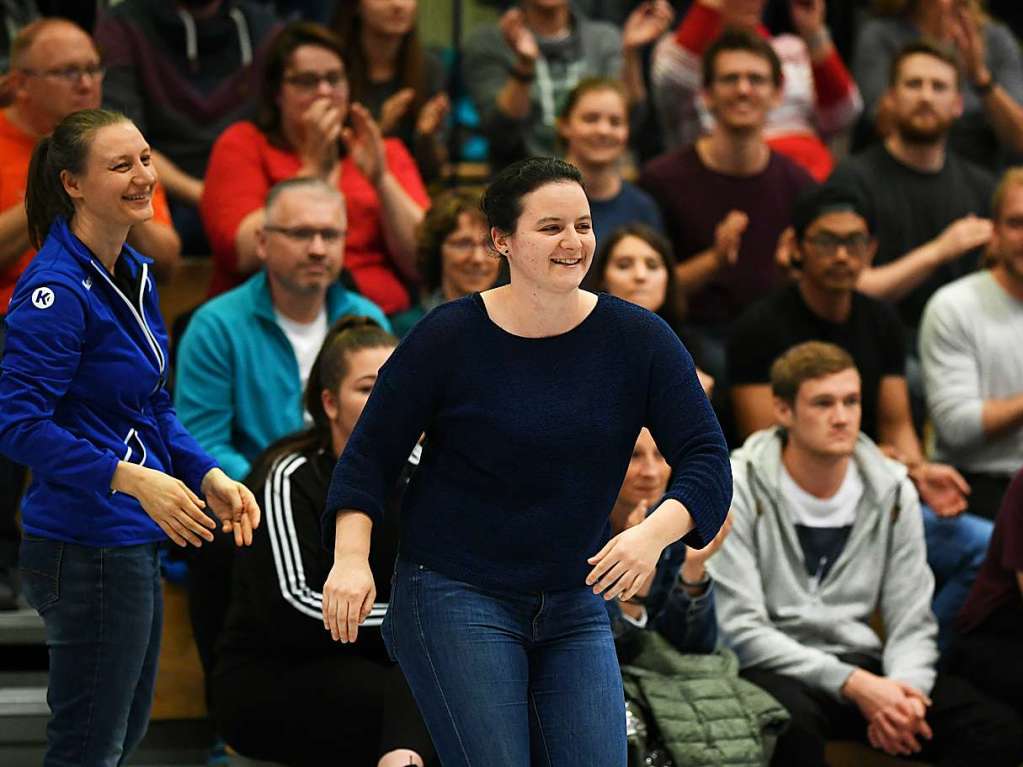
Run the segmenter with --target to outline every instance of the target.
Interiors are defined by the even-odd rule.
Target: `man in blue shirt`
[[[258,255],[266,267],[238,287],[206,303],[194,315],[180,343],[175,401],[182,422],[231,477],[240,480],[248,474],[251,460],[274,441],[303,427],[301,396],[309,371],[331,323],[345,314],[368,315],[389,329],[384,313],[371,301],[348,291],[336,280],[343,264],[346,218],[344,200],[337,190],[315,179],[297,178],[282,182],[271,190],[266,201],[266,224],[258,235]]]
[[[204,449],[212,455],[231,478],[241,480],[250,472],[250,462],[272,442],[303,427],[302,390],[331,323],[343,315],[369,315],[386,329],[391,329],[382,310],[370,301],[345,289],[337,280],[342,267],[347,221],[345,202],[338,190],[317,179],[295,178],[281,182],[269,192],[265,205],[265,226],[258,232],[257,253],[265,267],[239,286],[198,308],[182,338],[178,355],[175,400],[180,420]],[[209,673],[214,663],[213,650],[228,603],[232,552],[228,546],[210,546],[191,557],[188,575],[193,628],[204,669]]]

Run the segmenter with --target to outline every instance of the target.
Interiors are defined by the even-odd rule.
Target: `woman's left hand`
[[[377,187],[387,168],[383,135],[379,126],[365,107],[358,103],[353,103],[350,108],[351,126],[343,131],[342,136],[354,163],[373,185]]]
[[[206,500],[208,507],[222,523],[222,528],[225,533],[233,533],[236,546],[251,545],[253,530],[259,526],[261,513],[259,507],[251,491],[243,484],[231,479],[220,468],[214,468],[207,473],[203,480],[201,489]]]
[[[661,538],[653,533],[652,526],[645,521],[611,538],[601,551],[586,561],[594,566],[586,580],[586,584],[593,587],[594,594],[603,594],[605,601],[617,598],[624,600],[631,599],[655,570],[665,544]]]

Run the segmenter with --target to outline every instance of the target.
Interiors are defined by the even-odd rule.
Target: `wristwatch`
[[[979,94],[983,96],[987,96],[997,84],[993,75],[989,72],[988,77],[984,83],[974,82],[974,87]]]
[[[517,67],[512,67],[509,71],[509,75],[520,82],[525,83],[531,83],[535,80],[536,76],[535,70],[523,71]]]
[[[683,578],[681,568],[679,569],[678,581],[681,586],[689,588],[705,588],[710,585],[711,579],[709,574],[705,569],[703,578],[696,582],[689,582]]]

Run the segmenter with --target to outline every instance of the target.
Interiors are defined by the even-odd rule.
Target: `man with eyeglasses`
[[[962,470],[975,489],[970,503],[983,515],[993,520],[1013,477],[1023,466],[1023,167],[1007,171],[993,196],[993,234],[988,253],[989,269],[979,270],[939,289],[926,306],[921,324],[920,347],[928,409],[936,433],[935,453]]]
[[[316,177],[297,177],[280,182],[269,190],[264,207],[264,223],[256,232],[256,254],[263,268],[237,287],[210,300],[195,312],[179,344],[174,403],[181,422],[230,477],[241,480],[249,474],[252,460],[275,440],[301,430],[306,421],[302,394],[312,366],[331,324],[344,315],[368,316],[390,331],[388,320],[377,304],[348,290],[337,280],[343,264],[347,218],[345,200],[337,188]],[[215,665],[215,645],[227,610],[232,555],[230,547],[213,545],[194,552],[189,562],[190,615],[202,664],[208,680]]]
[[[31,154],[40,138],[49,134],[64,117],[78,110],[99,107],[104,70],[98,53],[90,37],[73,23],[60,19],[39,19],[22,28],[13,40],[8,88],[14,101],[0,112],[0,354],[3,347],[2,322],[16,282],[36,253],[29,243],[24,197]],[[25,471],[6,459],[0,459],[0,609],[16,608],[16,590],[10,573],[16,562],[20,536],[15,519]],[[154,261],[158,280],[170,276],[180,257],[180,240],[172,225],[164,191],[158,184],[153,195],[154,218],[132,228],[127,242]]]
[[[204,304],[195,312],[181,341],[177,363],[176,408],[182,423],[232,478],[241,480],[248,474],[251,460],[276,439],[303,428],[302,394],[310,370],[331,323],[347,314],[370,316],[387,329],[391,329],[381,309],[367,299],[347,290],[337,279],[342,267],[347,220],[344,199],[338,190],[320,179],[298,177],[277,183],[265,200],[265,222],[257,233],[257,256],[264,267],[241,285]]]
[[[701,60],[709,45],[725,28],[743,29],[767,39],[784,63],[785,74],[779,107],[769,114],[765,132],[772,148],[797,162],[818,180],[824,180],[835,164],[826,142],[851,126],[863,108],[858,88],[833,41],[825,21],[829,11],[850,3],[820,0],[789,0],[780,3],[763,0],[695,0],[690,3],[674,33],[663,36],[653,49],[651,60],[651,82],[664,146],[673,149],[691,145],[714,119],[701,101],[698,90]],[[768,5],[772,14],[784,6],[792,23],[792,33],[773,34],[762,21]]]
[[[658,157],[645,166],[638,182],[657,200],[679,263],[675,274],[690,303],[688,318],[694,338],[698,338],[707,372],[724,382],[724,329],[748,305],[778,284],[782,277],[774,261],[778,238],[789,224],[792,203],[801,190],[814,182],[806,171],[768,146],[763,132],[769,113],[781,98],[782,64],[770,43],[752,32],[728,29],[707,50],[703,58],[703,99],[715,118],[714,129],[691,146]]]
[[[29,162],[36,143],[70,113],[83,109],[100,107],[105,70],[92,39],[74,23],[49,17],[32,23],[20,30],[13,43],[9,89],[14,101],[0,113],[0,272],[0,314],[4,314],[17,279],[35,254],[29,245],[23,200]],[[172,226],[163,189],[158,187],[154,196],[154,219],[133,228],[128,242],[155,261],[157,278],[166,278],[174,270],[180,255],[180,241]]]
[[[950,636],[948,631],[985,556],[992,525],[987,521],[963,512],[968,503],[969,485],[953,467],[926,461],[911,418],[906,377],[903,333],[899,319],[891,306],[856,291],[857,280],[875,254],[878,245],[872,235],[873,220],[867,203],[853,189],[831,182],[803,193],[792,212],[795,235],[793,262],[799,277],[750,307],[736,322],[726,351],[736,424],[741,438],[773,425],[775,416],[770,385],[770,371],[773,361],[795,345],[808,341],[826,341],[846,350],[855,361],[862,383],[861,406],[863,432],[905,466],[922,500],[929,561],[937,579],[933,607],[939,622],[939,646],[944,647]]]

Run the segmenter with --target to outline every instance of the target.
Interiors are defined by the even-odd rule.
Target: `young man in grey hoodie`
[[[1023,725],[1013,711],[988,699],[963,680],[937,673],[936,622],[930,608],[934,580],[928,567],[918,497],[903,465],[885,457],[871,440],[860,433],[860,376],[849,354],[831,343],[808,342],[789,349],[772,366],[771,383],[778,426],[754,433],[732,457],[734,481],[733,532],[708,567],[718,585],[718,621],[724,640],[737,652],[745,677],[777,697],[793,717],[789,729],[780,737],[772,765],[823,766],[827,739],[859,739],[890,754],[930,760],[934,765],[1017,765],[1023,756]],[[884,628],[879,634],[870,623],[876,612]]]

